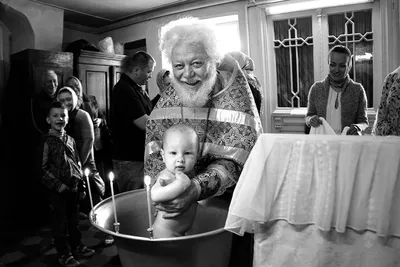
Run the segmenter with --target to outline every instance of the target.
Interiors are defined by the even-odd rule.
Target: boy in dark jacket
[[[50,125],[50,129],[44,139],[42,169],[42,182],[49,190],[49,199],[54,210],[52,229],[53,231],[55,247],[59,255],[59,261],[61,265],[71,267],[81,265],[73,256],[81,256],[88,257],[94,255],[94,250],[88,248],[81,243],[81,234],[78,227],[79,223],[79,198],[85,198],[84,184],[82,177],[81,166],[74,139],[65,133],[64,129],[68,121],[68,111],[64,108],[60,102],[54,102],[49,111],[46,121]]]

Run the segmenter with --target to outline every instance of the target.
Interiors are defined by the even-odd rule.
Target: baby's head
[[[47,123],[50,124],[51,129],[59,132],[63,131],[68,122],[68,111],[66,108],[61,102],[55,101],[50,108],[46,119]]]
[[[176,124],[167,129],[163,135],[161,153],[163,160],[166,165],[167,170],[172,173],[181,172],[187,173],[192,170],[196,163],[199,155],[199,138],[195,130],[190,126],[186,124]]]

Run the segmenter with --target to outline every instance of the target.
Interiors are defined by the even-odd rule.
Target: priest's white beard
[[[183,106],[188,107],[204,107],[210,98],[210,94],[212,91],[216,81],[217,77],[216,65],[211,63],[207,69],[209,74],[207,79],[203,82],[200,88],[196,91],[191,90],[186,88],[184,84],[178,82],[173,74],[172,76],[171,83],[177,92],[182,102]]]

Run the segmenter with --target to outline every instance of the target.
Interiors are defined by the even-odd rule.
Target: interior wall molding
[[[239,0],[204,0],[200,1],[194,0],[187,3],[178,5],[174,4],[167,7],[154,9],[137,14],[131,16],[124,19],[99,28],[89,27],[69,22],[64,22],[64,27],[74,30],[82,31],[88,33],[99,34],[120,28],[126,27],[135,24],[167,16],[178,14],[184,12],[226,4],[236,2],[242,2]]]

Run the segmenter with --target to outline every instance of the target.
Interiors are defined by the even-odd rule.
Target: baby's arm
[[[180,172],[175,174],[175,180],[173,180],[169,177],[165,179],[163,173],[164,175],[164,171],[158,178],[156,182],[151,189],[151,197],[154,202],[163,202],[172,200],[176,198],[180,195],[191,185],[191,181],[186,174]]]

